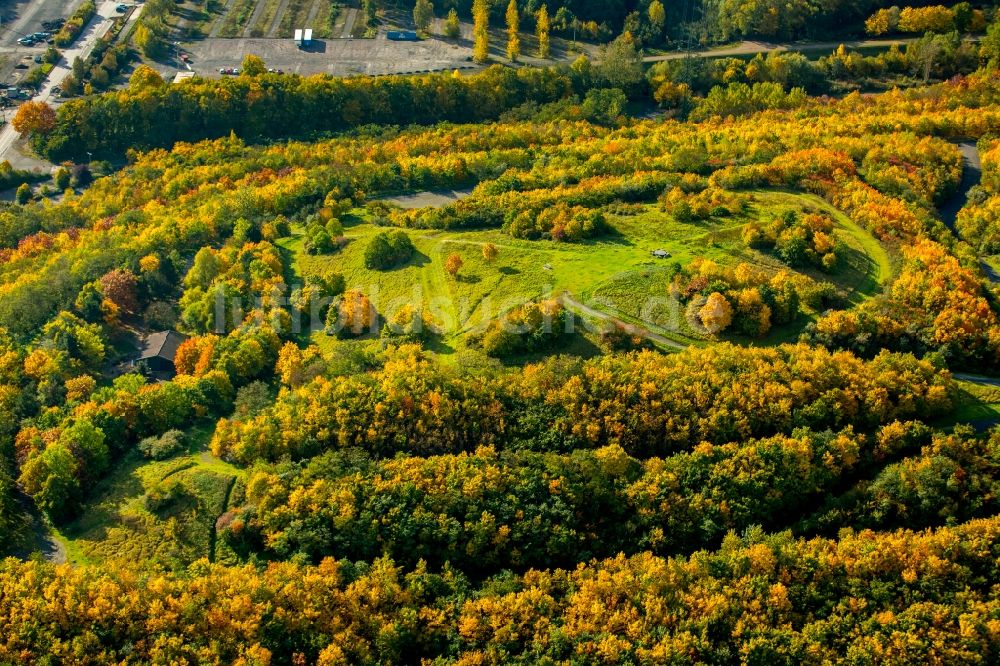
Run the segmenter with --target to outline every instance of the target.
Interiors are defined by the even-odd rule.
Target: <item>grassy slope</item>
[[[981,427],[987,427],[1000,422],[1000,387],[973,382],[959,380],[957,384],[959,389],[955,408],[941,425],[954,425],[962,423],[969,423]]]
[[[643,322],[650,330],[686,344],[705,342],[686,326],[682,312],[676,314],[667,302],[668,266],[675,261],[685,265],[699,256],[730,265],[744,261],[775,272],[786,268],[779,260],[743,246],[739,231],[749,219],[770,219],[789,209],[824,210],[837,220],[837,234],[849,249],[845,268],[832,276],[810,269],[802,271],[817,281],[832,280],[853,304],[877,293],[893,274],[893,258],[874,238],[818,197],[778,192],[757,192],[749,215],[691,224],[681,223],[650,205],[639,215],[608,217],[616,232],[584,243],[560,243],[514,239],[498,230],[466,231],[409,230],[418,254],[406,266],[383,272],[364,269],[363,256],[368,240],[382,229],[363,222],[347,228],[348,246],[333,256],[306,256],[299,235],[280,242],[295,258],[295,264],[302,277],[336,271],[345,275],[348,287],[366,292],[382,315],[395,312],[403,303],[421,301],[445,327],[443,351],[464,350],[464,336],[518,303],[564,293],[626,321]],[[442,268],[446,257],[456,252],[465,262],[457,280],[449,277]],[[489,241],[499,248],[499,257],[492,265],[482,260],[481,247]],[[775,332],[768,343],[797,335],[798,326]],[[312,341],[327,349],[335,342],[320,331],[312,335]],[[649,253],[660,247],[672,253],[671,260],[655,260]],[[805,324],[814,313],[809,313],[800,324]]]
[[[214,527],[216,519],[225,511],[233,483],[242,477],[242,471],[214,458],[204,449],[211,432],[207,427],[189,433],[191,445],[186,453],[164,461],[148,461],[135,452],[130,453],[96,489],[77,520],[61,529],[58,535],[66,547],[69,561],[73,563],[97,562],[121,558],[162,563],[167,566],[204,557],[225,559],[214,552]],[[169,478],[179,480],[185,489],[185,496],[165,510],[154,513],[145,508],[145,492],[159,482]]]

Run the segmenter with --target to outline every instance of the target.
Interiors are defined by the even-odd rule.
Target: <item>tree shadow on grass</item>
[[[593,238],[578,241],[578,245],[588,246],[613,245],[634,246],[634,242],[628,238],[613,226],[608,225],[601,234]]]
[[[431,261],[430,257],[422,252],[415,249],[409,260],[407,261],[381,270],[380,272],[389,273],[406,269],[412,267],[422,267],[430,263]]]
[[[61,531],[68,539],[85,538],[89,540],[99,541],[105,538],[108,528],[123,521],[122,508],[128,500],[144,494],[145,489],[138,470],[149,461],[133,453],[110,475],[99,483],[90,493],[90,500],[83,505],[77,518],[61,527]]]
[[[344,229],[348,229],[352,227],[367,223],[368,221],[362,217],[352,212],[349,212],[340,217],[340,222]]]

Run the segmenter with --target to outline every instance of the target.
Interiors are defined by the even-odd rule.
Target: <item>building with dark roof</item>
[[[165,373],[172,374],[176,373],[175,359],[178,348],[188,337],[173,330],[151,333],[144,340],[136,363],[143,363],[152,373]]]

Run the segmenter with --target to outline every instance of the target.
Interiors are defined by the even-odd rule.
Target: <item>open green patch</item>
[[[91,563],[116,560],[152,562],[171,567],[201,558],[226,560],[225,556],[216,552],[215,524],[219,516],[224,513],[242,472],[202,450],[197,450],[165,461],[150,461],[133,452],[98,486],[78,519],[59,530],[71,563]]]

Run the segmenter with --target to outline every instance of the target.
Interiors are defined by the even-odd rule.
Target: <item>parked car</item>
[[[33,57],[33,62],[37,64],[41,64],[43,61],[43,59],[41,55],[37,55]]]
[[[116,11],[120,13],[124,13],[128,10],[128,6],[125,4],[118,4],[116,7]]]
[[[21,38],[17,40],[18,44],[25,46],[31,46],[35,44],[35,40],[32,36],[27,36]]]

